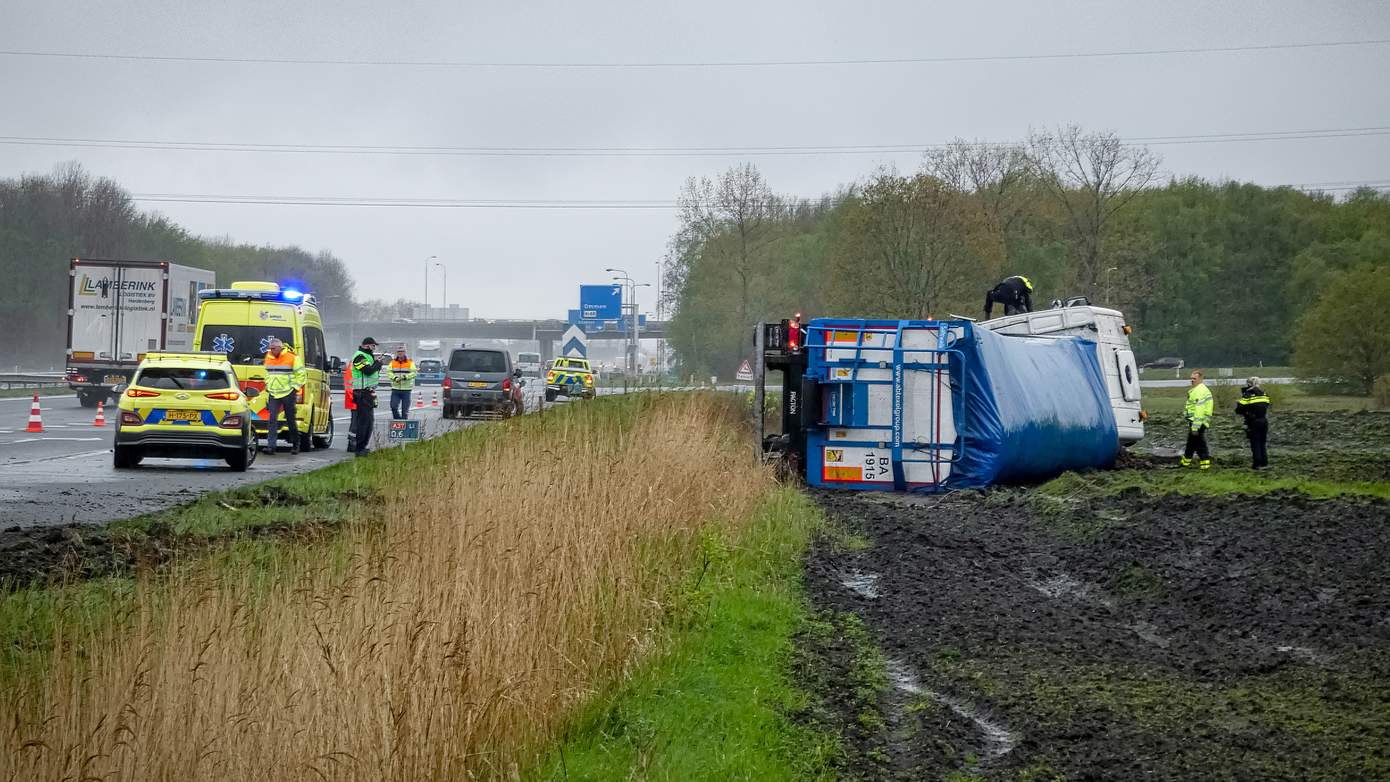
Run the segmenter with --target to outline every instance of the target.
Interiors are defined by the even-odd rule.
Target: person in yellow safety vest
[[[393,420],[407,420],[410,408],[411,394],[418,371],[412,360],[408,358],[404,347],[399,347],[396,352],[395,356],[388,366],[389,378],[392,390],[390,404]]]
[[[269,418],[266,439],[267,454],[273,455],[277,450],[278,420],[281,410],[285,414],[292,454],[299,454],[300,437],[298,432],[296,410],[297,394],[305,386],[307,379],[304,363],[301,357],[285,347],[281,339],[273,337],[267,343],[268,351],[263,359],[266,373],[265,389],[267,396],[267,410]]]
[[[1191,466],[1194,452],[1199,460],[1199,469],[1206,470],[1212,465],[1206,437],[1206,432],[1213,416],[1214,406],[1213,396],[1209,388],[1203,382],[1203,373],[1198,369],[1191,373],[1191,386],[1188,392],[1184,410],[1184,416],[1188,424],[1189,429],[1184,454],[1180,462],[1183,467]]]
[[[376,389],[382,363],[374,354],[377,343],[372,337],[363,338],[360,348],[353,356],[350,363],[352,391],[355,404],[349,430],[348,449],[356,456],[363,456],[371,452],[369,447],[374,427],[374,409],[376,405]]]

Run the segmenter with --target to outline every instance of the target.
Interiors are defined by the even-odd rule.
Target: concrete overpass
[[[420,339],[441,339],[447,348],[460,342],[483,340],[516,340],[536,342],[545,362],[555,357],[557,344],[569,326],[567,321],[556,319],[528,320],[419,320],[398,319],[390,321],[364,321],[331,323],[326,325],[325,334],[330,353],[341,355],[365,336],[370,336],[382,343],[403,342],[412,345]],[[665,339],[667,322],[648,319],[640,331],[641,339]],[[627,339],[627,332],[609,328],[587,334],[589,340],[620,341]]]

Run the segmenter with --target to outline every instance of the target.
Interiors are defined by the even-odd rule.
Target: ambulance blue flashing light
[[[267,291],[232,289],[205,289],[198,293],[199,299],[204,300],[224,299],[291,303],[298,304],[316,304],[313,296],[294,289],[287,289],[275,291]]]

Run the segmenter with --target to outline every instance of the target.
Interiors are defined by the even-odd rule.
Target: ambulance
[[[277,337],[304,360],[307,382],[296,398],[296,414],[301,450],[331,447],[334,433],[332,399],[329,383],[329,362],[320,314],[314,296],[273,282],[236,282],[226,289],[210,289],[199,292],[200,304],[193,350],[223,353],[233,365],[242,390],[257,389],[262,392],[250,400],[253,417],[252,424],[257,437],[264,437],[270,424],[266,406],[264,358],[270,338]],[[286,433],[288,428],[282,421],[279,431]]]

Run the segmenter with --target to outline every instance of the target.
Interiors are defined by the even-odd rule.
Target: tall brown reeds
[[[387,486],[385,503],[370,503],[335,542],[283,545],[238,567],[227,557],[141,579],[133,611],[84,637],[70,638],[59,622],[50,664],[40,675],[2,696],[10,721],[0,756],[0,779],[261,780],[447,780],[514,776],[595,690],[613,682],[657,643],[668,602],[691,572],[701,537],[747,520],[770,487],[770,476],[751,459],[734,401],[712,395],[678,395],[605,402],[486,427],[356,463],[365,480]]]

